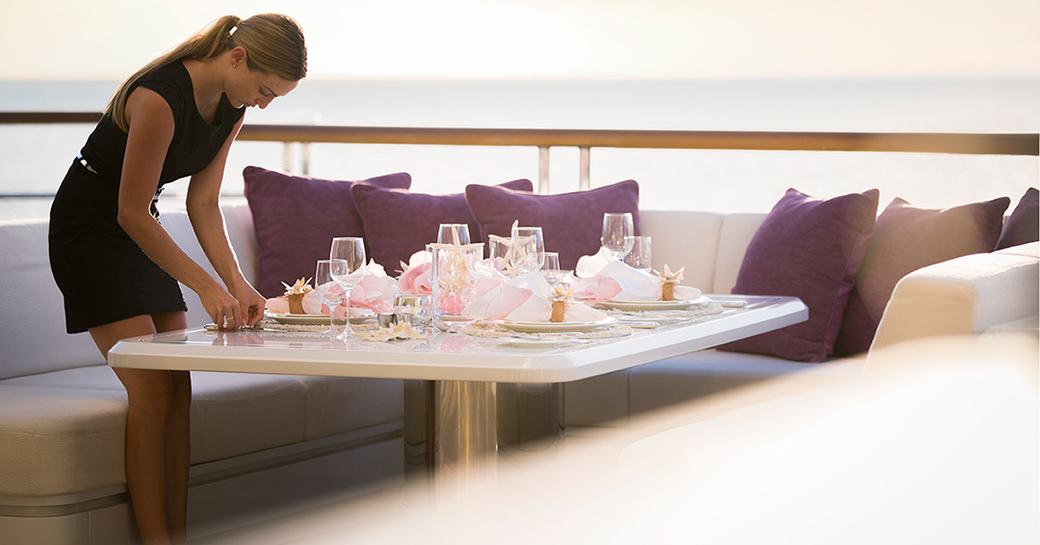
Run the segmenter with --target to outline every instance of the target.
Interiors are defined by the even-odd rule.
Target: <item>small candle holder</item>
[[[409,321],[413,326],[420,327],[425,327],[429,325],[431,320],[431,297],[427,295],[401,294],[395,296],[393,305],[394,311],[397,316],[398,321]]]

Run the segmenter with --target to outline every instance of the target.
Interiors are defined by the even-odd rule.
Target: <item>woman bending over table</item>
[[[306,73],[306,49],[300,25],[285,15],[261,14],[244,20],[227,15],[132,75],[120,86],[59,187],[50,212],[49,250],[52,273],[63,295],[68,333],[88,331],[104,356],[119,339],[187,328],[186,307],[177,281],[196,291],[208,315],[223,329],[254,325],[262,318],[265,300],[244,278],[228,241],[218,201],[228,151],[241,126],[246,106],[266,108],[273,99],[291,92]],[[187,488],[190,462],[189,434],[190,380],[188,372],[127,369],[114,369],[128,394],[125,460],[126,478],[137,528],[145,544],[186,543]],[[220,279],[215,279],[181,250],[160,224],[156,201],[165,184],[190,175],[186,207],[196,237]]]

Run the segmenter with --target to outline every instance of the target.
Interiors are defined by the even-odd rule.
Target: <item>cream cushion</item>
[[[0,495],[48,496],[89,490],[124,484],[123,457],[126,410],[125,390],[108,366],[89,366],[0,381],[0,461]],[[202,463],[398,420],[402,417],[401,385],[399,381],[331,379],[327,378],[227,373],[192,372],[193,389],[191,442],[192,463]],[[63,468],[56,471],[42,471],[52,467]]]
[[[999,252],[968,255],[915,270],[900,280],[884,313],[872,345],[871,350],[911,339],[925,336],[978,334],[1000,324],[1038,315],[1040,264],[1035,256],[1036,243]]]

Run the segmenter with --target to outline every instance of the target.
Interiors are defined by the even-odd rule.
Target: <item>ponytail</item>
[[[106,113],[111,115],[113,122],[126,133],[130,129],[125,110],[127,100],[136,83],[144,76],[173,61],[184,59],[203,59],[215,57],[229,48],[232,32],[242,20],[237,16],[229,15],[222,17],[203,30],[163,55],[155,59],[136,72],[121,84],[106,106]]]

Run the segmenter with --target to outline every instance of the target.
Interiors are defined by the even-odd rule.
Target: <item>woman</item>
[[[216,325],[230,329],[256,324],[262,317],[265,300],[244,278],[228,242],[217,200],[228,151],[241,126],[246,105],[264,108],[275,98],[291,92],[306,74],[306,48],[300,27],[290,17],[266,13],[243,20],[227,15],[134,74],[115,92],[104,115],[66,175],[56,195],[50,215],[49,250],[53,275],[64,297],[67,331],[73,333],[88,331],[104,356],[118,339],[186,328],[186,308],[177,281],[194,290]],[[127,392],[129,407],[126,426],[126,476],[136,523],[143,541],[149,544],[185,543],[189,446],[190,379],[187,372],[114,369]],[[160,224],[155,202],[165,183],[190,175],[186,210],[201,246],[220,279],[214,279],[176,245]]]

